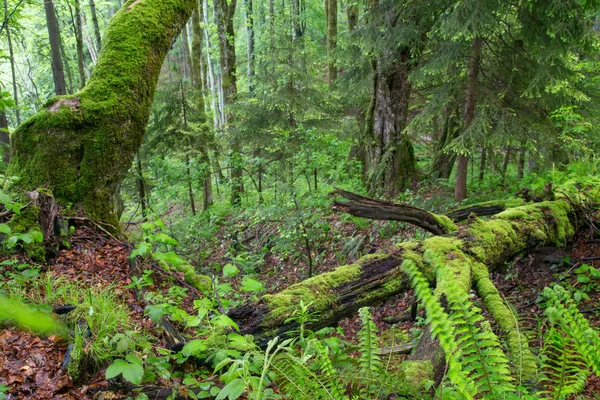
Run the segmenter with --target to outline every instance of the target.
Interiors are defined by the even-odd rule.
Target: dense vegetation
[[[600,281],[595,244],[600,185],[598,175],[599,28],[600,2],[593,0],[413,0],[323,1],[228,0],[3,0],[0,124],[4,189],[0,194],[2,247],[0,267],[0,348],[16,326],[69,345],[60,375],[69,380],[49,395],[92,396],[66,393],[102,379],[102,390],[139,398],[241,398],[340,399],[395,398],[562,398],[595,392],[600,374],[600,341],[597,315]],[[531,251],[544,246],[562,247],[574,243],[573,254],[553,262],[530,294],[516,270]],[[7,358],[0,372],[0,398],[30,394],[15,378]],[[396,324],[384,324],[382,316],[396,317]],[[589,260],[575,258],[583,251]]]

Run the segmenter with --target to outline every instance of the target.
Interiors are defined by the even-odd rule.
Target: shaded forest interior
[[[312,0],[3,0],[1,25],[0,168],[4,183],[0,196],[0,399],[185,398],[246,399],[473,399],[597,398],[600,391],[600,258],[598,133],[600,1],[549,0],[485,1]]]

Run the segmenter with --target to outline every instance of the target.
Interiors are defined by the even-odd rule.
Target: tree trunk
[[[80,83],[80,89],[84,88],[86,83],[85,58],[83,50],[83,38],[82,19],[80,3],[80,0],[74,0],[75,10],[75,15],[71,14],[73,26],[75,33],[77,54],[78,68]]]
[[[245,0],[246,10],[246,19],[247,41],[247,68],[249,87],[248,85],[249,94],[253,97],[254,91],[255,60],[254,41],[254,26],[253,5],[252,0]]]
[[[97,64],[85,89],[73,95],[50,100],[45,107],[13,133],[13,151],[8,173],[22,178],[15,184],[28,191],[42,186],[49,188],[60,203],[81,207],[88,217],[117,226],[117,222],[114,206],[118,188],[131,164],[144,136],[158,76],[165,56],[194,8],[194,0],[129,0],[113,18],[105,34],[105,42]]]
[[[337,30],[337,0],[324,0],[327,4],[326,8],[327,14],[326,13],[327,23],[327,42],[328,68],[328,82],[331,86],[337,78],[337,68],[335,60],[335,54]]]
[[[138,194],[140,202],[142,217],[142,219],[145,223],[147,220],[147,208],[146,188],[145,181],[143,177],[143,174],[141,160],[139,152],[136,155],[136,168],[137,172],[136,185],[138,189]]]
[[[408,136],[404,133],[407,123],[411,88],[408,78],[410,70],[410,55],[408,49],[404,48],[399,51],[397,60],[391,63],[390,67],[384,67],[388,62],[373,61],[372,65],[373,73],[373,83],[371,103],[367,116],[365,128],[365,142],[367,149],[368,186],[371,193],[385,192],[395,194],[403,190],[415,179],[416,163],[413,146]]]
[[[230,0],[229,3],[225,0],[214,0],[215,19],[217,27],[220,52],[221,69],[224,107],[229,107],[235,100],[237,93],[236,70],[235,39],[235,34],[233,22],[237,0]],[[231,158],[230,162],[231,172],[231,205],[240,205],[241,201],[242,183],[241,146],[237,137],[230,132],[229,136],[230,138]],[[225,121],[227,129],[231,129],[232,123],[232,118],[230,111],[226,110],[225,115]]]
[[[432,176],[436,179],[449,179],[456,158],[456,154],[447,150],[448,145],[456,138],[458,131],[455,121],[451,115],[447,115],[444,122],[437,144],[435,151],[433,164],[432,165]]]
[[[66,75],[67,80],[68,84],[68,94],[72,94],[74,90],[73,85],[74,78],[70,67],[69,60],[66,54],[64,47],[64,43],[62,39],[62,35],[60,35],[60,29],[59,31],[59,45],[61,57]]]
[[[62,60],[60,54],[60,42],[58,24],[52,0],[44,0],[44,4],[51,51],[51,61],[56,95],[66,95],[66,87]]]
[[[203,211],[207,210],[213,203],[211,169],[211,164],[208,152],[208,142],[213,140],[213,135],[206,115],[203,88],[207,86],[205,81],[206,77],[203,73],[202,63],[203,59],[202,54],[202,48],[204,32],[200,20],[200,16],[203,12],[203,3],[201,0],[192,15],[192,84],[194,89],[195,103],[195,111],[194,116],[201,125],[201,135],[199,147],[200,156],[200,160],[204,166],[202,183],[203,189]]]
[[[521,146],[521,148],[519,154],[518,166],[517,177],[519,180],[523,179],[524,174],[526,151],[525,143],[523,142]]]
[[[10,143],[9,126],[7,117],[5,109],[0,109],[0,143],[2,154],[2,161],[6,164],[8,164],[10,159]]]
[[[21,121],[19,105],[19,100],[17,87],[16,76],[16,72],[14,54],[9,23],[9,16],[8,11],[7,0],[4,0],[4,26],[6,31],[9,50],[13,91],[13,96],[15,103],[15,113],[17,121],[17,125],[20,125]]]
[[[94,0],[89,0],[89,2],[92,18],[94,29],[97,53],[99,54],[101,50],[101,36],[100,31],[97,14],[96,8]]]
[[[486,160],[487,151],[485,146],[483,147],[482,147],[480,160],[479,173],[478,180],[481,181],[484,179]]]
[[[465,107],[465,115],[463,121],[463,130],[466,131],[469,127],[475,116],[477,83],[480,64],[480,57],[482,41],[481,37],[475,37],[472,41],[472,51],[467,74],[467,83]],[[462,153],[457,158],[457,167],[455,185],[455,200],[460,201],[467,197],[467,177],[469,157],[467,153]]]
[[[358,9],[356,5],[352,4],[353,5],[348,5],[347,9],[348,29],[349,32],[353,32],[356,28],[358,19]]]

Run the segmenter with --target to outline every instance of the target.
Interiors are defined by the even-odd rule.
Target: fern
[[[545,288],[544,295],[547,299],[546,304],[546,313],[552,322],[559,324],[564,332],[570,336],[576,345],[577,350],[588,366],[595,374],[600,376],[600,338],[597,331],[590,327],[586,318],[582,315],[577,306],[570,293],[557,284],[554,288]]]
[[[586,363],[578,353],[576,344],[571,337],[555,327],[551,327],[546,335],[541,358],[541,365],[544,375],[540,381],[540,383],[549,390],[539,392],[540,395],[554,394],[554,399],[560,399],[572,394],[580,393],[584,388],[589,372]]]
[[[360,391],[361,398],[366,398],[378,394],[371,391],[372,383],[378,382],[380,387],[382,382],[376,380],[386,374],[383,370],[381,360],[377,353],[379,349],[377,337],[377,329],[371,315],[368,307],[363,307],[358,311],[361,322],[361,330],[358,332],[360,352],[359,367],[359,375],[366,383]]]
[[[499,340],[481,314],[481,310],[472,304],[466,291],[457,284],[452,275],[453,271],[444,265],[438,257],[427,254],[432,266],[435,270],[439,281],[444,280],[444,292],[449,304],[449,315],[442,307],[438,299],[434,295],[421,273],[411,261],[403,263],[403,268],[411,275],[417,296],[424,302],[427,313],[427,321],[431,326],[432,333],[439,341],[446,355],[448,366],[448,376],[457,390],[463,397],[470,398],[479,395],[490,398],[500,398],[515,391],[513,380],[510,374],[509,361],[501,348]]]
[[[458,393],[468,399],[472,399],[475,392],[473,384],[463,370],[461,359],[460,348],[454,339],[455,325],[458,323],[457,318],[452,319],[446,314],[437,298],[434,295],[427,281],[423,276],[413,261],[409,260],[405,260],[402,265],[402,269],[410,276],[417,296],[424,305],[426,310],[426,320],[429,325],[433,336],[439,340],[441,346],[445,353],[448,366],[448,370],[447,374]]]

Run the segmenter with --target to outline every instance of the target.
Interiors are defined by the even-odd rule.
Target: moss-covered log
[[[497,292],[489,280],[488,272],[522,252],[536,247],[550,245],[563,246],[575,234],[575,207],[565,199],[543,202],[508,209],[486,221],[475,218],[466,226],[460,227],[458,231],[444,236],[436,236],[425,240],[401,243],[392,254],[370,255],[362,258],[355,264],[339,267],[335,270],[312,278],[292,286],[276,294],[262,296],[259,302],[234,309],[229,314],[240,326],[243,332],[253,334],[263,343],[271,338],[297,328],[297,323],[287,320],[298,307],[301,299],[305,304],[310,304],[316,320],[307,327],[315,329],[331,325],[362,307],[378,303],[389,297],[410,289],[410,282],[400,266],[404,260],[411,260],[419,267],[430,282],[434,283],[434,275],[431,267],[422,257],[427,250],[444,256],[446,262],[453,264],[459,263],[465,289],[477,288],[493,316],[502,320],[498,327],[505,330],[511,342],[511,330],[514,324],[504,318],[506,310],[499,308]]]
[[[86,87],[74,95],[53,97],[42,110],[19,126],[12,138],[12,154],[8,174],[20,176],[19,186],[27,191],[47,186],[61,204],[80,206],[89,218],[113,224],[117,222],[114,206],[114,200],[119,186],[126,173],[143,138],[158,77],[163,61],[174,40],[191,14],[195,4],[194,0],[129,0],[112,19],[106,32],[98,62]]]

